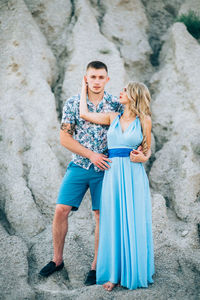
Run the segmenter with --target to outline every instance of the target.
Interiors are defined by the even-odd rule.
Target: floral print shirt
[[[102,153],[107,155],[107,131],[110,126],[104,125],[100,125],[91,123],[81,118],[79,112],[80,94],[77,95],[70,98],[65,102],[63,109],[62,119],[61,123],[69,123],[75,125],[74,129],[73,138],[79,142],[83,146],[93,151],[98,153]],[[113,111],[121,113],[123,109],[123,107],[119,102],[117,97],[111,95],[104,91],[104,96],[100,103],[99,103],[97,107],[87,98],[88,110],[92,112],[108,112]],[[89,159],[78,155],[73,153],[72,155],[72,159],[75,164],[88,170],[92,164]],[[94,166],[95,171],[101,171],[98,167]]]

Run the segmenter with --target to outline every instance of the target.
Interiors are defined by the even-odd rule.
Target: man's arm
[[[79,109],[80,115],[81,118],[88,121],[92,123],[104,125],[110,125],[110,114],[113,114],[111,113],[100,113],[90,112],[88,109],[87,102],[86,97],[87,99],[87,87],[85,75],[82,81],[82,85],[80,101]]]
[[[61,145],[68,149],[70,151],[83,157],[88,158],[91,162],[102,170],[106,170],[110,167],[106,162],[106,161],[111,162],[104,154],[100,154],[92,151],[93,150],[88,149],[80,144],[80,143],[73,138],[73,134],[75,125],[73,124],[67,123],[63,123],[61,124],[60,137],[60,141]]]

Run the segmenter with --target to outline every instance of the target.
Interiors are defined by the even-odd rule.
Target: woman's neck
[[[127,119],[125,118],[130,119],[136,117],[136,114],[131,111],[127,105],[125,105],[125,108],[123,114],[124,119]]]

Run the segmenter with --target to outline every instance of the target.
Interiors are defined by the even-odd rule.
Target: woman
[[[118,284],[129,289],[135,289],[139,287],[148,287],[148,283],[153,283],[152,275],[154,274],[154,264],[151,211],[151,203],[148,179],[144,168],[142,162],[147,161],[150,156],[151,138],[151,129],[150,94],[147,87],[143,84],[138,82],[130,82],[120,95],[120,103],[125,106],[123,114],[119,114],[114,112],[106,113],[93,113],[88,111],[86,99],[87,93],[87,85],[84,78],[83,82],[80,105],[80,116],[86,120],[98,124],[110,125],[107,135],[109,157],[112,161],[111,166],[105,173],[103,181],[102,190],[100,212],[100,228],[99,243],[97,265],[97,284],[102,284],[106,290],[111,291],[116,284]],[[143,152],[136,150],[140,144],[142,146]]]

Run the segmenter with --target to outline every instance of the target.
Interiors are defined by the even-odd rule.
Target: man
[[[68,228],[68,216],[71,210],[77,210],[89,186],[90,188],[92,203],[92,208],[94,212],[96,224],[95,233],[95,250],[94,259],[85,282],[86,285],[91,285],[96,283],[96,268],[99,234],[99,210],[100,196],[104,171],[110,167],[107,162],[111,162],[107,157],[107,134],[108,126],[97,125],[88,122],[80,118],[79,113],[79,109],[80,95],[69,98],[66,102],[63,109],[63,113],[61,125],[60,136],[61,144],[73,153],[73,158],[68,167],[60,188],[53,223],[53,239],[54,255],[52,260],[40,271],[40,275],[45,276],[49,276],[54,272],[62,269],[64,265],[63,260],[63,251],[65,239]],[[94,61],[88,64],[86,72],[86,76],[88,88],[88,107],[90,111],[96,112],[121,111],[122,107],[116,98],[104,91],[105,86],[109,80],[107,66],[103,63],[99,61]]]

